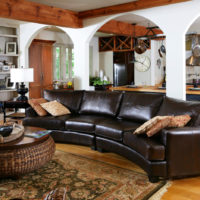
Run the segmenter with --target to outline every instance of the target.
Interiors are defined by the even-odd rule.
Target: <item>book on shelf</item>
[[[45,130],[43,131],[38,131],[24,134],[26,135],[24,136],[36,138],[40,138],[51,133],[51,131],[49,130]]]

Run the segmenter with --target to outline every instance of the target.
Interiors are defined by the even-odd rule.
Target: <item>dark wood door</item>
[[[30,83],[29,88],[29,97],[32,98],[39,98],[43,96],[43,90],[46,89],[50,89],[52,88],[53,80],[53,46],[54,41],[38,40],[34,40],[30,46],[29,49],[29,66],[33,68],[34,68],[34,82]]]

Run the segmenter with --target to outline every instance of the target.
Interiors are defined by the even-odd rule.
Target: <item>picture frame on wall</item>
[[[6,45],[6,54],[16,54],[16,42],[7,42]]]

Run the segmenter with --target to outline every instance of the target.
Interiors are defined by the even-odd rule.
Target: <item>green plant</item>
[[[94,82],[96,81],[100,81],[100,78],[98,77],[90,77],[89,81],[90,79],[90,86],[94,86]]]
[[[109,81],[105,81],[97,80],[99,81],[94,81],[93,84],[94,86],[99,85],[106,85],[111,83]]]
[[[92,86],[101,85],[105,85],[110,84],[110,81],[102,81],[101,82],[100,77],[90,77],[90,85]]]

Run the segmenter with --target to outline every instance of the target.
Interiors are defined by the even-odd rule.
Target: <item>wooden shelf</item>
[[[10,71],[6,72],[0,72],[1,75],[8,74],[10,74]]]
[[[14,56],[17,57],[19,56],[19,54],[0,54],[0,56],[7,57],[5,56],[12,57]]]
[[[129,51],[133,51],[136,49],[134,49],[136,44],[134,42],[134,38],[131,36],[110,36],[108,37],[100,37],[99,40],[99,51],[102,52],[106,51],[121,52]],[[151,41],[147,39],[148,40],[143,40],[143,41],[146,45],[149,50],[151,47]]]
[[[18,35],[12,35],[4,34],[0,34],[0,37],[5,37],[14,38],[18,38]]]

